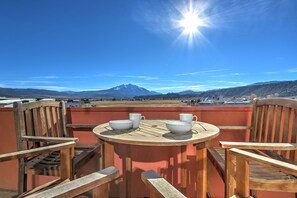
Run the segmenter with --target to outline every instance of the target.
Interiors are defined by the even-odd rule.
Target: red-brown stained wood
[[[297,109],[295,109],[293,113],[293,120],[292,133],[291,142],[297,142]],[[297,151],[295,150],[296,151],[291,151],[290,154],[290,160],[291,160],[296,163],[297,161]]]
[[[291,136],[290,132],[291,116],[291,109],[289,108],[285,108],[284,115],[284,122],[283,127],[282,142],[287,143],[285,142],[289,142],[289,137]],[[285,151],[281,151],[281,155],[285,156],[287,159],[289,155],[289,152]]]
[[[126,188],[126,197],[131,197],[132,193],[132,167],[131,150],[131,146],[129,145],[128,144],[126,148],[125,165],[125,176],[126,184],[125,182]]]
[[[284,112],[284,121],[283,128],[284,126],[283,131],[282,142],[286,143],[287,142],[289,141],[288,136],[289,138],[290,121],[291,109],[287,108],[286,108]]]
[[[251,142],[255,142],[256,140],[256,134],[258,123],[258,118],[257,120],[258,114],[258,110],[260,109],[256,108],[253,108],[252,113],[253,117],[252,115],[251,123],[251,127],[250,140]],[[256,107],[257,103],[258,100],[254,99],[253,102],[253,107]]]
[[[276,107],[274,106],[270,106],[269,111],[269,118],[268,131],[267,142],[275,142],[273,141],[275,134],[275,116],[276,118],[275,109]]]
[[[276,122],[276,131],[275,135],[274,142],[280,142],[280,134],[282,130],[281,130],[282,128],[281,127],[282,125],[283,115],[282,111],[283,113],[283,107],[281,106],[277,106]]]
[[[187,179],[187,146],[181,146],[181,192],[185,195],[186,195]]]
[[[261,142],[267,142],[267,137],[268,125],[269,123],[268,124],[269,119],[268,121],[269,113],[269,106],[267,105],[266,104],[263,108],[263,122],[262,133]]]
[[[261,140],[263,125],[263,106],[259,107],[256,107],[259,109],[257,115],[257,130],[255,130],[255,134],[256,132],[255,136],[255,138],[256,136],[255,141],[258,142]]]

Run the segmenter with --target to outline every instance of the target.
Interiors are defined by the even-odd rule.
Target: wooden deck
[[[3,198],[10,198],[17,195],[18,194],[17,191],[8,190],[4,189],[0,189],[0,197]]]

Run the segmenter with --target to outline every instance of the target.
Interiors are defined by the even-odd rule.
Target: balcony
[[[218,126],[227,125],[250,125],[252,109],[251,106],[226,106],[222,107],[216,106],[211,107],[107,107],[85,108],[67,108],[69,119],[74,124],[78,123],[91,124],[101,124],[116,119],[127,119],[129,112],[137,112],[141,113],[148,119],[178,119],[178,113],[187,112],[197,115],[200,121],[207,122]],[[173,165],[172,160],[178,160],[180,151],[178,147],[169,147],[171,148],[159,147],[152,148],[137,146],[132,146],[131,155],[137,158],[133,163],[132,183],[133,187],[131,192],[133,197],[148,197],[149,193],[140,179],[140,175],[143,170],[152,169],[158,172],[179,189],[180,179],[176,177],[176,173],[180,170],[178,163]],[[16,142],[14,126],[13,108],[0,108],[0,154],[15,151],[16,151]],[[16,191],[18,182],[17,169],[18,169],[17,160],[0,163],[0,189]],[[245,141],[248,137],[248,131],[241,131],[221,130],[220,135],[211,141],[211,146],[218,146],[218,142],[222,140],[229,141]],[[211,170],[210,190],[212,197],[220,198],[224,196],[224,184],[215,170]],[[75,136],[79,138],[79,144],[88,144],[95,143],[99,140],[90,132],[86,132],[74,131]],[[116,197],[124,197],[124,187],[122,177],[114,182],[111,187],[111,196]],[[291,193],[259,192],[259,197],[267,197],[271,198],[278,197],[295,197],[295,194]],[[122,170],[122,160],[119,155],[126,150],[120,145],[115,145],[115,166]],[[28,184],[30,188],[33,185],[39,185],[53,179],[48,177],[34,175],[35,179],[29,178]],[[191,162],[195,157],[194,150],[190,145],[187,148],[188,170],[195,170],[195,166]],[[81,175],[88,174],[92,167],[100,166],[94,158],[93,163],[88,164],[81,173]],[[188,186],[194,185],[193,179],[189,173]],[[188,191],[186,197],[194,197],[194,192]]]

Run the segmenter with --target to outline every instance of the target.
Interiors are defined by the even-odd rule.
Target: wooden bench
[[[253,104],[252,119],[251,126],[239,126],[223,127],[223,129],[230,130],[250,130],[249,138],[249,142],[239,142],[235,143],[225,142],[221,142],[221,147],[212,147],[208,148],[208,157],[219,173],[225,183],[225,197],[230,197],[229,186],[233,185],[228,175],[228,170],[232,169],[232,163],[228,162],[228,168],[225,160],[230,148],[237,148],[248,149],[249,151],[289,163],[293,164],[297,162],[297,152],[291,145],[286,143],[297,143],[297,100],[276,98],[278,99],[258,99],[254,100]],[[251,162],[250,167],[250,189],[253,190],[252,195],[256,194],[256,190],[282,191],[291,192],[296,192],[296,177]]]

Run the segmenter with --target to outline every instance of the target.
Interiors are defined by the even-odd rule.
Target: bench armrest
[[[297,176],[297,165],[277,160],[271,158],[256,154],[246,151],[234,148],[232,149],[230,149],[230,154],[235,156],[239,156],[244,158],[249,161],[253,161],[261,164],[278,170],[286,173],[289,174]]]
[[[73,197],[95,188],[99,186],[107,183],[119,177],[119,170],[112,166],[105,169],[90,174],[80,178],[74,180],[69,182],[63,183],[50,189],[27,196],[27,197],[34,198],[40,197],[44,198],[59,197]]]
[[[248,142],[230,142],[220,141],[220,146],[223,148],[231,148],[248,149],[252,149],[269,150],[297,150],[297,144],[295,143],[266,143]]]
[[[28,141],[39,142],[58,142],[56,143],[64,142],[68,142],[72,141],[74,142],[78,142],[79,140],[78,138],[62,137],[52,137],[36,136],[22,136],[23,139]]]
[[[33,157],[41,154],[48,153],[61,150],[70,149],[70,148],[75,146],[76,143],[72,141],[70,142],[62,143],[53,145],[36,148],[31,149],[27,150],[20,151],[3,154],[0,155],[0,162],[23,158],[29,157]]]
[[[150,171],[146,171],[141,174],[141,177],[144,183],[149,187],[151,193],[152,192],[160,197],[185,198],[185,196],[175,188],[168,182],[163,178],[155,172],[152,170],[148,170]]]

